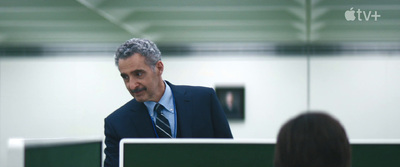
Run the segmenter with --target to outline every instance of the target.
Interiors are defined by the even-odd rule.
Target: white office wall
[[[118,72],[110,59],[105,57],[76,57],[78,56],[66,57],[63,56],[59,57],[8,58],[0,59],[0,67],[1,71],[0,78],[1,93],[0,100],[0,134],[1,162],[0,166],[6,166],[7,139],[12,138],[33,138],[94,137],[101,136],[103,132],[103,121],[104,117],[122,103],[121,101],[126,101],[130,99],[123,87],[120,87],[121,81]]]
[[[245,121],[230,121],[232,132],[235,138],[262,138],[275,139],[277,133],[281,124],[289,118],[307,109],[307,70],[306,72],[307,60],[305,57],[289,57],[251,56],[247,56],[237,57],[220,56],[216,57],[207,56],[182,58],[171,58],[165,59],[165,68],[164,78],[176,84],[180,84],[199,85],[211,87],[222,86],[233,86],[240,85],[245,87]]]
[[[350,138],[353,139],[400,139],[400,60],[399,55],[387,53],[388,54],[370,55],[352,55],[312,57],[310,63],[311,74],[310,81],[310,103],[311,108],[325,110],[331,113],[339,119],[345,127]]]
[[[25,138],[89,137],[103,136],[103,119],[114,110],[132,98],[126,90],[110,55],[92,55],[90,56],[67,56],[19,58],[0,58],[0,65],[0,149],[0,166],[5,166],[7,157],[7,139],[16,137]],[[205,56],[167,57],[163,58],[165,69],[163,77],[175,84],[186,84],[212,87],[217,86],[244,85],[246,90],[246,121],[230,121],[232,131],[235,138],[263,138],[274,139],[281,124],[289,118],[306,109],[306,93],[307,75],[306,68],[307,63],[305,57],[290,57],[254,56],[244,55],[235,57],[219,56]]]
[[[0,166],[5,166],[7,155],[7,140],[12,137],[33,138],[76,137],[95,137],[103,135],[103,118],[132,98],[126,90],[110,55],[91,55],[89,56],[69,56],[18,58],[0,58]],[[242,85],[246,88],[246,121],[229,121],[235,138],[259,138],[274,139],[281,125],[290,118],[305,110],[307,106],[307,58],[303,56],[251,56],[247,55],[230,57],[223,56],[199,56],[167,57],[163,58],[165,69],[163,77],[175,84],[186,84],[213,87],[217,86]],[[390,54],[373,55],[311,56],[310,61],[310,109],[318,109],[327,111],[340,120],[345,127],[351,139],[400,139],[400,133],[397,129],[400,125],[400,88],[400,57]]]

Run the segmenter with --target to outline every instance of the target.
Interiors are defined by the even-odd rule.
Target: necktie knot
[[[158,114],[156,115],[160,115],[163,108],[163,106],[161,104],[157,103],[154,108],[154,111]]]

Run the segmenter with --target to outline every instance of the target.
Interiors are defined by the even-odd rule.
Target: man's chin
[[[131,96],[133,96],[135,100],[139,102],[143,102],[147,101],[147,98],[143,95],[138,95],[134,94]]]
[[[139,98],[135,98],[134,96],[134,99],[138,102],[145,102],[146,100]]]

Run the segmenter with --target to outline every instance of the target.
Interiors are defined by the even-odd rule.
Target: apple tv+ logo
[[[365,21],[369,21],[370,18],[373,17],[375,22],[376,21],[377,21],[379,17],[381,17],[382,16],[377,14],[379,13],[376,11],[373,12],[375,13],[371,15],[372,11],[368,11],[368,14],[366,11],[362,11],[359,9],[356,11],[353,10],[353,7],[351,7],[350,10],[345,11],[345,19],[348,21],[355,21],[356,19],[359,21],[363,21],[362,15],[360,14],[363,14]],[[355,14],[356,12],[358,17],[356,17],[356,15]]]

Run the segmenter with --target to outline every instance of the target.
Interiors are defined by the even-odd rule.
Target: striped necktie
[[[172,138],[170,125],[168,120],[161,112],[161,111],[164,107],[161,104],[157,103],[154,108],[154,110],[157,114],[156,122],[155,124],[157,133],[159,138]]]

